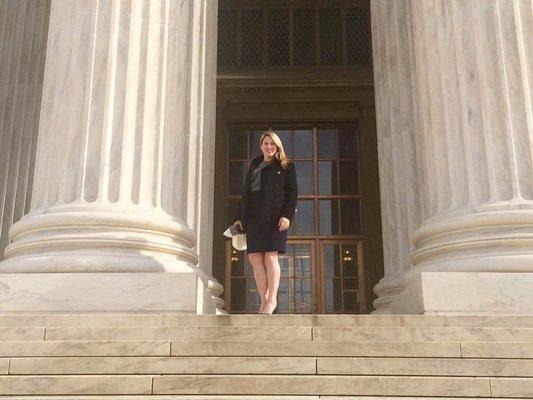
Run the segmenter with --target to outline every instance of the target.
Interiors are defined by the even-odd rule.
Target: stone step
[[[488,377],[533,377],[533,360],[501,359],[458,359],[436,358],[377,358],[319,357],[317,361],[317,374],[322,375],[374,375],[437,376],[465,376]]]
[[[292,342],[283,341],[261,342],[227,341],[113,341],[75,341],[8,341],[0,342],[0,357],[20,357],[31,356],[35,357],[60,356],[167,356],[171,354],[175,356],[302,356],[393,357],[431,357],[496,358],[500,359],[511,358],[533,359],[533,342],[426,342],[390,341],[377,342],[367,341],[356,342],[344,341],[314,341]]]
[[[509,343],[501,342],[462,342],[461,347],[462,357],[494,358],[533,358],[533,342],[513,342]]]
[[[65,400],[443,400],[442,397],[414,397],[368,396],[321,396],[306,395],[302,396],[254,395],[136,395],[135,397],[119,395],[99,395],[93,396],[76,395],[63,398]],[[58,397],[42,396],[17,396],[15,400],[58,400]],[[462,397],[461,400],[493,400],[493,398],[485,397]],[[519,398],[512,398],[500,397],[499,400],[522,400]]]
[[[231,340],[254,341],[304,341],[311,340],[312,326],[241,326],[201,327],[134,326],[120,327],[107,327],[59,327],[45,328],[45,340],[110,340],[114,339],[123,340]]]
[[[322,341],[315,340],[304,342],[287,342],[201,341],[172,341],[172,356],[206,355],[227,356],[237,355],[242,356],[250,355],[257,356],[281,356],[285,355],[300,356],[334,356],[367,357],[450,357],[477,358],[533,358],[533,343],[529,342],[439,342],[425,341],[421,342],[411,341],[381,341],[377,342],[369,341]]]
[[[0,357],[20,357],[31,356],[35,357],[58,356],[162,356],[166,356],[170,355],[171,341],[131,341],[109,340],[107,341],[8,341],[0,342]]]
[[[182,375],[178,376],[155,376],[153,384],[153,394],[263,394],[274,395],[278,394],[295,395],[356,395],[433,396],[491,396],[489,378],[414,377],[366,376],[275,376],[269,375],[255,376],[215,375]]]
[[[172,356],[331,356],[374,357],[386,356],[393,357],[461,357],[461,344],[457,342],[389,342],[385,341],[379,342],[365,341],[361,342],[339,341],[307,341],[295,342],[279,341],[259,342],[231,341],[173,341],[171,351]]]
[[[256,400],[320,400],[365,399],[370,400],[460,398],[533,398],[533,318],[510,316],[446,316],[278,315],[269,317],[253,315],[207,316],[164,314],[59,314],[0,314],[0,395],[17,396],[17,400],[25,399],[80,399]]]
[[[377,341],[450,341],[478,341],[489,342],[493,341],[504,342],[533,342],[533,328],[518,328],[470,327],[387,327],[387,328],[371,326],[318,326],[312,328],[313,340],[328,341],[343,341],[347,340],[360,341],[368,340]]]
[[[171,346],[173,356],[323,356],[380,357],[384,356],[395,357],[461,357],[461,343],[457,342],[341,342],[332,342],[308,341],[298,342],[276,341],[269,342],[219,341],[76,341],[26,341],[0,342],[0,357],[24,357],[29,356],[38,357],[61,356],[167,356],[171,354]],[[515,343],[501,343],[500,352],[505,353],[507,346],[515,353],[522,353],[525,359],[528,353],[533,357],[533,349],[530,343],[522,343],[526,347],[521,349]],[[474,357],[477,353],[486,354],[487,348],[479,348],[471,351]]]
[[[73,395],[63,400],[325,400],[351,399],[370,400],[386,400],[388,399],[383,397],[377,398],[372,398],[364,396],[337,397],[321,396],[280,396],[258,395],[169,395],[136,395],[135,397],[119,395],[108,396],[108,395],[85,396],[81,395]],[[42,396],[17,396],[15,400],[58,400],[58,397]],[[488,400],[484,398],[469,399],[465,398],[464,400]],[[427,400],[443,400],[438,398],[427,398]],[[400,400],[409,400],[409,398],[394,398]],[[423,400],[421,397],[416,399]],[[387,400],[393,400],[392,397]]]
[[[24,358],[11,358],[9,365],[9,375],[76,375],[137,374],[142,375],[163,374],[296,374],[316,375],[316,359],[312,357],[55,357],[39,358],[28,357]],[[0,362],[0,368],[4,367]]]
[[[467,327],[528,327],[533,328],[533,316],[487,315],[275,315],[271,316],[249,315],[188,315],[173,313],[127,313],[105,314],[94,313],[76,314],[53,313],[45,314],[11,314],[0,314],[0,327],[19,327],[104,326],[250,326],[322,326],[327,325],[344,326],[374,326]]]
[[[463,397],[467,396],[494,397],[533,397],[533,379],[525,378],[477,378],[423,377],[345,376],[283,376],[279,377],[271,376],[197,376],[154,376],[153,393],[158,394],[270,394],[286,394],[349,395],[398,396],[430,396]]]
[[[0,375],[6,375],[9,373],[9,369],[10,359],[8,358],[0,358]]]
[[[128,394],[132,395],[153,394],[198,394],[275,395],[279,394],[290,395],[309,395],[334,396],[338,395],[385,396],[418,396],[475,397],[516,397],[533,398],[533,378],[478,378],[370,376],[286,376],[263,375],[259,376],[237,375],[179,375],[157,376],[142,375],[132,376],[115,375],[39,376],[29,376],[0,376],[0,395],[25,395]]]
[[[0,395],[59,395],[82,394],[92,395],[105,394],[152,394],[152,376],[128,376],[114,375],[110,376],[80,375],[74,376],[0,376]]]
[[[62,376],[53,375],[43,376],[0,376],[0,395],[103,394],[198,394],[208,395],[212,394],[243,395],[331,395],[412,396],[489,397],[496,394],[500,397],[521,394],[526,397],[533,385],[533,380],[525,378],[492,378],[420,377],[360,376],[331,376],[219,375],[170,375],[156,376],[142,375],[132,376],[114,375],[110,376],[92,375]]]
[[[457,398],[428,397],[426,396],[417,397],[393,396],[318,396],[317,400],[454,400]],[[461,397],[460,400],[494,400],[494,397]],[[503,397],[498,397],[499,400],[523,400],[526,398]],[[182,400],[181,396],[172,396],[172,400]],[[186,399],[189,400],[200,400],[200,398],[195,399],[191,398]],[[163,400],[166,398],[162,395],[159,400]],[[23,400],[21,398],[17,397],[17,400]],[[87,398],[85,399],[79,399],[82,400],[91,400]],[[142,395],[138,397],[142,400]],[[75,398],[69,397],[69,399],[77,399]],[[166,399],[169,399],[168,395]],[[152,400],[152,397],[148,398]]]
[[[176,341],[181,340],[258,341],[305,341],[309,340],[326,341],[465,341],[474,342],[478,341],[489,342],[533,342],[533,328],[501,328],[485,327],[481,328],[467,327],[403,327],[347,326],[242,326],[199,327],[133,326],[113,327],[57,327],[45,328],[44,336],[46,340],[172,340]],[[25,340],[37,340],[40,328],[3,328],[13,330],[4,334],[9,338],[4,340],[15,340],[15,330],[20,329],[21,331],[35,329],[36,331],[27,331]]]
[[[397,358],[385,357],[379,358],[363,357],[239,357],[53,357],[41,358],[28,357],[22,358],[0,359],[0,370],[2,374],[19,375],[95,375],[118,374],[124,375],[137,374],[141,375],[172,374],[249,374],[278,375],[282,374],[299,375],[360,375],[423,376],[466,376],[489,377],[533,377],[533,364],[532,360],[498,359],[458,359],[436,358]]]
[[[0,341],[5,341],[28,340],[43,340],[44,336],[45,328],[39,327],[0,327]]]
[[[403,341],[380,341],[376,342],[368,341],[322,341],[288,342],[200,341],[173,341],[171,351],[173,356],[205,355],[222,356],[337,356],[364,357],[452,357],[475,358],[533,358],[533,343],[529,342],[450,342],[428,341],[417,342]]]

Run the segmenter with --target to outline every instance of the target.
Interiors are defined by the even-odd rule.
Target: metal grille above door
[[[272,67],[295,66],[347,66],[371,64],[370,14],[369,6],[362,6],[360,1],[354,1],[352,6],[344,0],[340,6],[331,1],[325,6],[308,7],[302,6],[258,7],[244,7],[232,6],[220,7],[218,25],[218,67]]]

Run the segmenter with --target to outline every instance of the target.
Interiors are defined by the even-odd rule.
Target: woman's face
[[[270,136],[266,136],[263,140],[260,147],[263,153],[264,158],[273,158],[277,151],[277,146]]]

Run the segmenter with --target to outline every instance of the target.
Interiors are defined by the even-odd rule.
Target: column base
[[[458,314],[501,313],[519,315],[533,315],[533,273],[463,272],[421,272],[396,298],[391,304],[390,309],[393,314]]]
[[[170,311],[191,314],[216,314],[223,305],[217,299],[220,284],[214,281],[205,284],[199,276],[194,273],[42,273],[0,274],[0,312],[113,312],[117,311],[144,312]]]
[[[374,287],[374,291],[378,297],[373,303],[374,309],[371,314],[391,314],[391,310],[390,307],[395,298],[400,294],[405,287],[405,282],[402,273],[394,276],[387,276],[381,279]]]

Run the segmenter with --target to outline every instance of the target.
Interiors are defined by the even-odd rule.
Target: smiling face
[[[265,136],[260,146],[265,160],[269,160],[273,158],[279,148],[277,146],[270,136]]]

